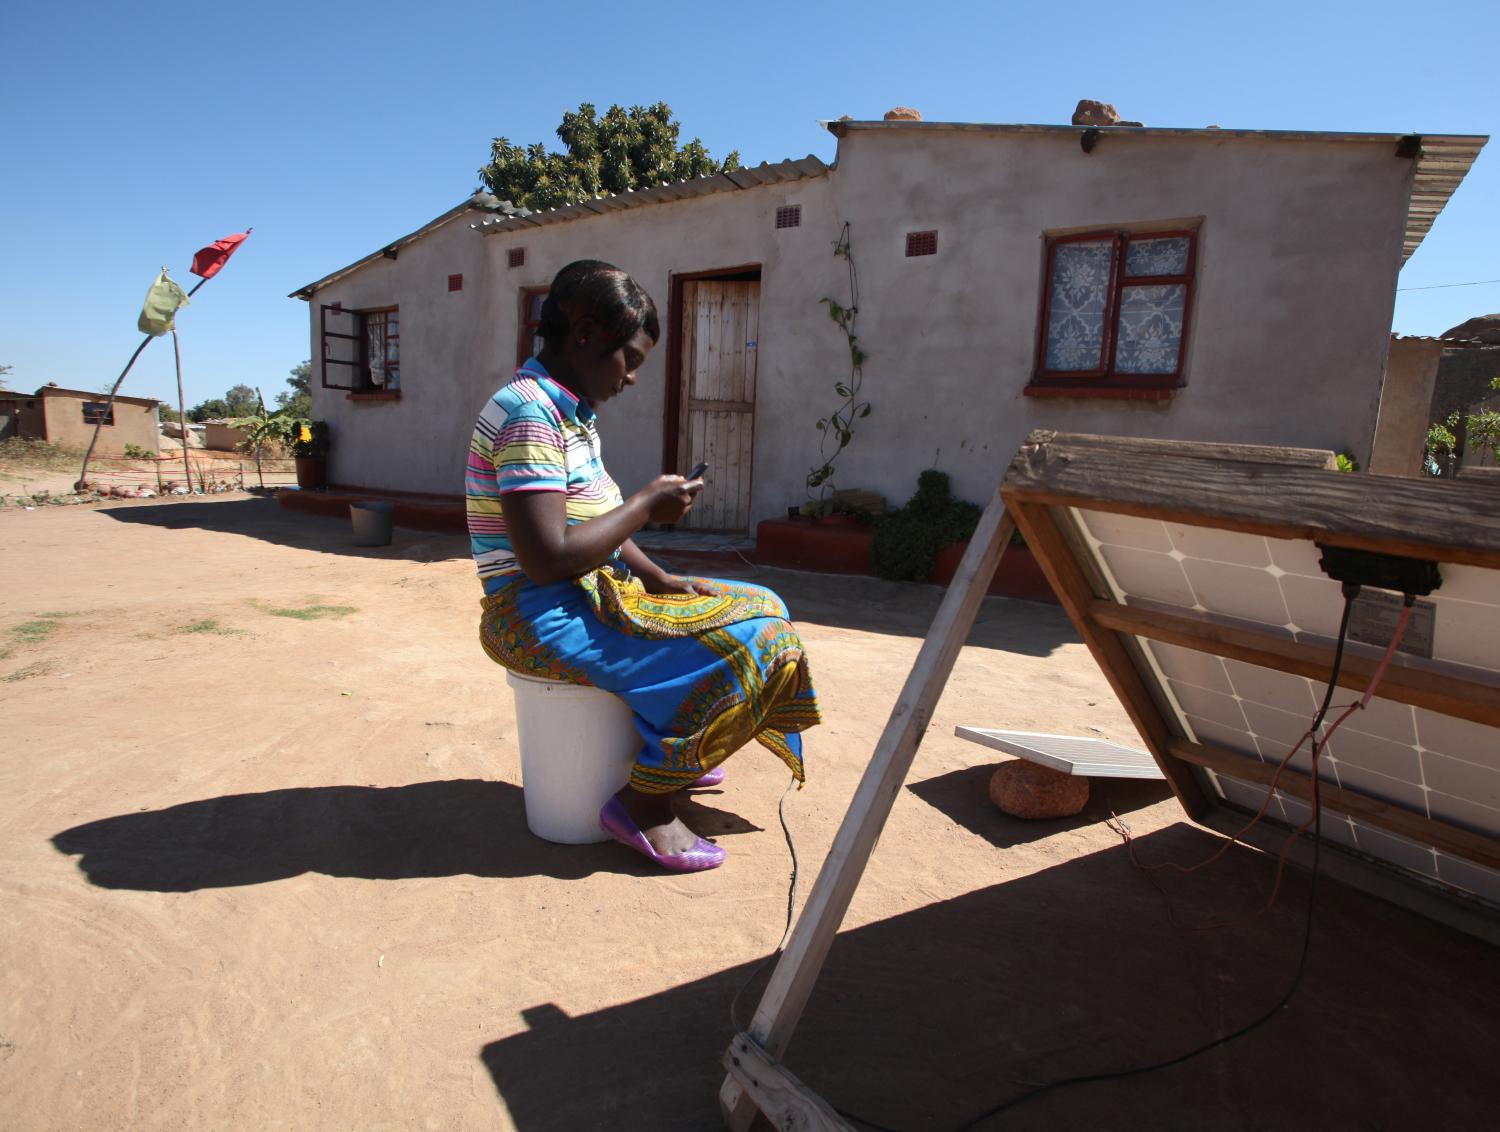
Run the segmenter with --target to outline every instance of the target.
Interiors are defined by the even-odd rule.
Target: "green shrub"
[[[949,476],[935,469],[928,469],[919,474],[917,490],[904,507],[881,518],[876,526],[871,559],[877,576],[891,580],[926,581],[939,554],[953,543],[965,541],[972,537],[983,510],[978,505],[955,499],[952,495]]]
[[[145,447],[131,443],[127,443],[124,447],[123,454],[125,458],[141,460],[150,459],[155,459],[155,454]]]

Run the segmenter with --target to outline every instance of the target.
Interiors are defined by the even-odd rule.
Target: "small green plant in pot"
[[[298,420],[291,430],[291,447],[296,469],[298,486],[305,490],[326,487],[326,458],[331,443],[327,422]]]

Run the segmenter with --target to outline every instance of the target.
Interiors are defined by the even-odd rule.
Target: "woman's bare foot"
[[[627,784],[616,796],[657,853],[667,855],[681,854],[693,848],[699,837],[676,816],[673,806],[674,794],[646,794]]]

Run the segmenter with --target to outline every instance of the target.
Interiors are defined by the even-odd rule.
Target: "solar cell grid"
[[[1113,599],[1129,606],[1191,612],[1227,624],[1245,624],[1296,641],[1328,645],[1336,637],[1343,606],[1341,587],[1322,573],[1315,544],[1091,510],[1071,511]],[[1486,836],[1500,836],[1500,734],[1490,727],[1377,696],[1333,735],[1320,760],[1320,780]],[[1315,680],[1196,650],[1136,637],[1186,738],[1276,765],[1305,733],[1327,686]],[[1430,597],[1436,608],[1432,661],[1398,654],[1391,664],[1455,675],[1492,686],[1500,682],[1500,577],[1481,567],[1443,564],[1443,586]],[[1333,841],[1500,904],[1500,873],[1324,808],[1323,834]],[[1259,809],[1267,788],[1206,770],[1206,776],[1221,796],[1242,808]],[[1277,790],[1270,813],[1284,823],[1299,825],[1310,813],[1306,804]],[[1347,652],[1379,658],[1384,647],[1350,641]],[[1343,687],[1335,693],[1333,716],[1360,696]],[[1305,775],[1311,770],[1307,745],[1289,763]]]

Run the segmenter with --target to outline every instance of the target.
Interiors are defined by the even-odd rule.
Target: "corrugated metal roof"
[[[937,130],[994,133],[1082,135],[1092,130],[1099,137],[1112,139],[1131,136],[1298,141],[1390,142],[1397,151],[1415,147],[1415,165],[1403,244],[1403,263],[1413,254],[1489,139],[1487,135],[1415,135],[1411,134],[1200,128],[964,123],[909,121],[870,121],[840,120],[821,123],[838,138],[855,131],[880,130]]]
[[[501,201],[487,192],[477,191],[460,203],[421,227],[395,240],[372,253],[291,293],[288,297],[309,300],[317,290],[345,277],[377,259],[384,258],[396,258],[400,248],[443,226],[471,210],[491,211],[511,209],[510,203]]]
[[[1396,149],[1415,147],[1416,158],[1403,245],[1403,263],[1414,252],[1488,140],[1488,135],[1419,135],[1344,132],[1112,126],[1096,127],[1069,125],[838,120],[821,123],[836,136],[867,130],[935,130],[992,133],[1082,135],[1090,131],[1111,139],[1128,136],[1305,141],[1390,142]],[[831,168],[812,154],[804,158],[773,163],[576,202],[553,209],[532,212],[480,191],[425,225],[361,259],[293,292],[290,297],[310,299],[314,292],[382,257],[395,257],[400,248],[474,209],[496,214],[471,227],[488,236],[728,191],[748,189],[826,175]]]
[[[812,154],[804,158],[760,165],[653,187],[589,199],[552,209],[533,212],[515,210],[504,216],[496,216],[471,226],[486,236],[662,203],[736,190],[750,189],[825,175],[830,167]]]
[[[109,400],[109,394],[61,387],[54,384],[41,386],[34,394],[18,394],[16,396],[41,398],[60,395],[102,402]],[[159,399],[115,394],[114,402],[122,402],[148,407],[153,407],[162,403]],[[6,396],[11,395],[8,390]]]
[[[1455,350],[1489,349],[1500,350],[1500,346],[1491,346],[1478,339],[1470,338],[1455,338],[1440,336],[1414,335],[1405,335],[1393,332],[1390,337],[1393,342],[1409,342],[1413,341],[1438,343],[1444,351]]]

